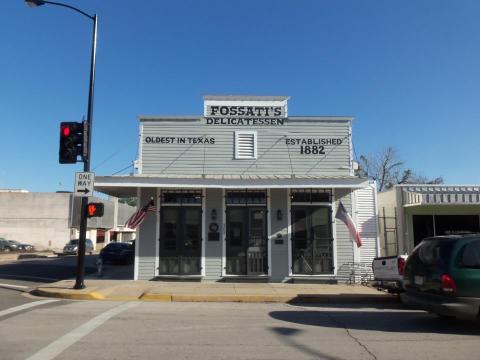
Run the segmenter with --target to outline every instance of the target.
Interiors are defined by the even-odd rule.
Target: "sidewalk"
[[[176,302],[248,302],[303,303],[363,303],[394,302],[398,301],[396,297],[369,287],[357,285],[303,284],[266,283],[180,282],[148,281],[118,280],[101,280],[87,279],[85,282],[86,288],[81,290],[73,290],[74,280],[66,280],[50,284],[37,288],[33,293],[39,296],[79,300],[145,301]]]

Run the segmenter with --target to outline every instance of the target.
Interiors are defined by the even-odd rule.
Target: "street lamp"
[[[86,124],[87,130],[87,138],[82,157],[84,164],[84,172],[90,172],[91,145],[93,110],[94,84],[95,74],[96,47],[97,33],[97,15],[95,14],[92,16],[72,6],[58,2],[39,0],[25,0],[26,4],[32,8],[47,4],[69,8],[87,17],[93,21],[93,33],[91,54],[88,101],[87,120]],[[74,289],[81,289],[85,288],[84,281],[85,259],[85,245],[87,225],[87,213],[88,197],[82,197],[81,207],[80,230],[77,263],[77,271]]]

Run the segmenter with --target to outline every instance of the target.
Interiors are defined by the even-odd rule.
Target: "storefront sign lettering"
[[[281,106],[231,106],[211,105],[207,105],[205,109],[205,117],[246,117],[271,118],[286,117],[285,107]]]
[[[204,137],[150,137],[146,136],[145,139],[145,143],[150,144],[215,144],[215,138],[211,137],[210,138]]]
[[[281,126],[285,124],[285,118],[225,118],[209,117],[205,117],[206,125],[223,125],[246,126]]]
[[[326,146],[337,146],[342,144],[343,139],[339,138],[286,138],[286,146],[292,146],[299,145],[299,150],[300,154],[305,155],[326,155]]]

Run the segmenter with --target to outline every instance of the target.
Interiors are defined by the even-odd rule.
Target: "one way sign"
[[[78,196],[83,197],[93,196],[94,181],[95,175],[93,172],[76,172],[75,175],[74,196]]]

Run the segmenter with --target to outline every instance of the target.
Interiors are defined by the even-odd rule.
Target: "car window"
[[[462,251],[461,264],[462,267],[473,268],[480,268],[480,240],[478,240],[469,243],[463,247]]]
[[[79,241],[78,239],[73,239],[75,240],[70,240],[69,244],[73,245],[77,245]]]
[[[452,252],[454,241],[447,239],[430,239],[422,242],[419,246],[417,250],[418,258],[423,265],[440,267],[442,268],[446,266],[450,258]]]
[[[131,245],[127,243],[123,243],[114,242],[107,244],[106,248],[111,249],[128,249]]]

